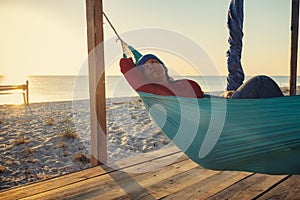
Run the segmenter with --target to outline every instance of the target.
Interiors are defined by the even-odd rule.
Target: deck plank
[[[291,176],[287,179],[260,197],[259,200],[272,199],[300,199],[300,175],[295,175]]]
[[[246,172],[224,171],[222,171],[204,180],[202,180],[193,185],[189,187],[187,187],[177,192],[171,194],[162,199],[164,199],[168,200],[169,199],[206,199],[223,190],[234,184],[240,180],[250,176],[253,174]]]
[[[220,173],[217,171],[207,170],[203,168],[199,166],[195,168],[180,174],[177,174],[167,179],[152,185],[149,187],[147,187],[149,193],[157,199],[160,199],[167,196],[171,194],[182,190],[191,186],[196,183],[200,181],[202,181],[214,175]],[[150,196],[145,194],[142,193],[138,194],[137,199],[148,199],[149,197]]]
[[[107,173],[100,176],[95,177],[61,187],[44,192],[39,193],[34,195],[28,196],[28,199],[53,199],[69,197],[73,199],[81,199],[86,195],[91,197],[96,193],[103,193],[107,193],[112,194],[112,189],[116,186],[121,188],[117,188],[118,196],[120,192],[122,195],[128,195],[128,192],[124,193],[124,187],[125,189],[130,182],[135,188],[139,188],[144,189],[132,178],[140,174],[136,173],[127,173],[122,170],[113,171],[106,167],[105,171],[106,170],[112,171],[108,175]],[[159,162],[159,165],[165,161],[169,161],[170,157],[177,157],[177,155],[175,154],[167,157],[163,157],[153,161],[146,162],[133,166],[129,167],[129,171],[134,171],[134,168],[138,169],[141,168],[146,167],[151,163],[152,165]],[[177,162],[181,162],[187,160],[186,156],[182,156]],[[97,194],[97,199],[99,195]]]
[[[15,188],[7,190],[5,190],[0,192],[0,200],[4,199],[2,200],[18,199],[33,195],[38,193],[52,190],[61,187],[74,183],[78,182],[106,173],[101,167],[94,167],[96,168],[91,168],[77,172],[57,177],[46,180],[47,181],[42,181],[31,184],[29,184]]]
[[[169,148],[164,148],[160,150],[154,152],[142,154],[142,156],[131,157],[119,161],[115,163],[115,168],[106,168],[105,171],[102,167],[98,166],[94,168],[91,168],[77,172],[53,178],[47,180],[25,185],[18,187],[6,190],[0,191],[0,199],[17,199],[26,197],[45,192],[69,185],[75,183],[82,181],[108,173],[116,170],[116,168],[123,169],[133,166],[138,165],[145,162],[150,163],[155,160],[163,157],[170,156],[169,159],[178,159],[182,154],[177,147],[173,146]],[[170,155],[175,155],[171,157]]]
[[[101,187],[101,191],[96,191],[92,194],[100,199],[141,199],[141,197],[146,196],[151,199],[151,198],[158,199],[157,196],[153,195],[150,187],[157,184],[162,181],[167,181],[172,178],[172,177],[190,170],[194,169],[199,166],[189,160],[184,160],[184,161],[177,163],[171,165],[157,171],[154,171],[134,176],[130,179],[122,179],[113,177],[117,184],[113,187],[113,192],[108,189],[104,193]],[[79,197],[89,198],[91,194],[90,193],[85,196],[81,196]],[[137,183],[140,187],[136,187]],[[119,189],[118,191],[116,188],[117,186]],[[126,193],[122,192],[126,190]]]
[[[252,199],[263,193],[265,191],[272,187],[279,182],[288,176],[280,175],[282,176],[271,175],[259,174],[255,174],[247,178],[240,181],[219,193],[209,198],[210,200],[225,199],[234,199],[238,200],[243,199]]]

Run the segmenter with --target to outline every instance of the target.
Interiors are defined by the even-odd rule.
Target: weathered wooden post
[[[92,155],[91,160],[93,167],[102,163],[106,163],[107,159],[106,134],[106,108],[105,85],[105,72],[104,61],[103,30],[102,0],[86,0],[87,31],[88,39],[88,48],[89,56],[88,60],[89,64],[89,79],[90,101],[91,129],[91,151]]]
[[[297,65],[298,45],[298,35],[299,15],[299,0],[292,0],[292,11],[291,33],[291,50],[290,69],[290,95],[296,95],[297,74]]]
[[[29,105],[29,82],[30,81],[26,80],[26,105]]]

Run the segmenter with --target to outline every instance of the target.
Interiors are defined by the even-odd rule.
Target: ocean
[[[89,99],[89,85],[87,76],[30,76],[23,80],[24,81],[19,81],[18,84],[25,84],[25,80],[29,80],[29,102],[39,102],[62,101],[76,100]],[[109,98],[119,97],[138,96],[122,76],[106,76],[106,97]],[[215,76],[207,76],[203,77],[195,76],[187,76],[183,78],[192,79],[199,83],[201,87],[205,92],[209,92],[224,91],[225,86],[226,82],[226,77],[224,76],[219,77]],[[19,93],[13,93],[11,94],[0,95],[0,104],[19,104],[23,103],[22,95]],[[280,87],[285,87],[289,85],[289,76],[271,76],[277,82]],[[4,76],[0,76],[0,85],[14,84],[16,83],[9,82]],[[300,81],[298,76],[298,86]],[[176,80],[179,77],[175,77]]]

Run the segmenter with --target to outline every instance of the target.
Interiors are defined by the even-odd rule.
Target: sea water
[[[8,82],[5,76],[0,76],[0,85],[19,84],[25,84],[25,80],[29,80],[29,99],[30,103],[37,102],[64,101],[90,99],[88,76],[30,76],[25,79],[17,83]],[[133,90],[122,76],[106,76],[105,80],[106,86],[106,98],[122,97],[137,96],[136,92]],[[226,76],[207,76],[203,77],[195,76],[187,76],[185,77],[174,77],[174,79],[183,78],[191,79],[197,82],[201,87],[204,92],[209,93],[223,91],[226,86]],[[17,92],[10,94],[0,95],[0,104],[19,104],[23,103],[23,98],[21,93]],[[289,84],[289,76],[271,76],[277,82],[280,87],[287,87]],[[300,81],[298,76],[298,86]]]

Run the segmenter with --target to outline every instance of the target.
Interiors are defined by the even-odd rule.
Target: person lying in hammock
[[[158,57],[152,54],[147,54],[138,59],[136,66],[131,58],[122,58],[120,61],[120,65],[121,71],[124,75],[129,84],[137,91],[150,93],[159,95],[170,96],[175,96],[197,98],[203,98],[204,93],[199,85],[194,81],[186,79],[175,80],[169,76],[167,67],[165,65]],[[283,96],[283,95],[279,87],[270,77],[266,76],[255,76],[240,86],[237,90],[233,91],[231,90],[225,93],[225,98],[238,99],[242,99],[278,97]]]
[[[159,58],[152,54],[146,54],[140,58],[137,62],[137,67],[133,62],[132,58],[122,58],[120,61],[120,65],[121,71],[133,89],[137,91],[150,93],[159,95],[170,96],[176,96],[198,98],[203,98],[203,92],[198,84],[194,81],[186,79],[175,80],[169,76],[167,67],[165,65]]]
[[[241,63],[242,42],[243,36],[244,4],[244,0],[231,0],[228,12],[228,18],[227,23],[229,31],[229,37],[228,41],[230,46],[227,55],[228,59],[227,61],[228,73],[226,90],[223,95],[226,98],[236,99],[257,98],[279,97],[283,95],[278,85],[268,76],[255,76],[244,83],[244,74]],[[127,80],[134,89],[138,91],[151,93],[161,95],[167,95],[187,97],[193,97],[202,98],[204,93],[196,82],[186,79],[178,80],[174,81],[168,74],[168,69],[160,59],[154,55],[148,54],[141,57],[137,62],[137,68],[132,59],[128,59],[124,58],[120,60],[120,64],[121,70]]]

